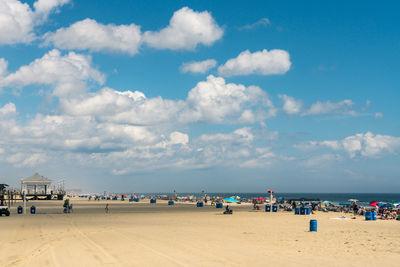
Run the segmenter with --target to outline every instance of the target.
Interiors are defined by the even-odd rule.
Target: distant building
[[[36,173],[32,176],[21,180],[21,193],[25,193],[26,195],[35,194],[39,194],[48,195],[52,193],[51,190],[50,185],[51,187],[52,180],[49,179]]]

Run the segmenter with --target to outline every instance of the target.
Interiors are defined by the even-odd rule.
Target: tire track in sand
[[[91,251],[95,258],[104,264],[116,266],[121,266],[121,265],[117,259],[109,253],[109,252],[96,242],[94,241],[79,229],[79,228],[74,221],[73,223],[70,219],[70,223],[72,230],[72,234],[76,236],[78,240],[83,242],[85,246],[86,247]]]

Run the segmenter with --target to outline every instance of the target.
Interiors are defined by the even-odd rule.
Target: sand
[[[62,214],[62,201],[38,201],[29,203],[37,206],[37,215],[17,215],[15,205],[10,217],[0,217],[0,231],[1,235],[0,252],[0,266],[241,266],[400,266],[400,221],[365,221],[362,216],[354,220],[331,220],[342,215],[341,213],[318,213],[307,217],[285,212],[267,213],[262,210],[253,212],[250,206],[234,206],[234,215],[222,215],[222,210],[210,207],[198,208],[192,205],[178,204],[169,207],[165,202],[156,204],[110,201],[110,214],[104,214],[105,201],[98,202],[80,201],[73,199],[74,214]],[[318,219],[318,232],[308,232],[310,219]]]

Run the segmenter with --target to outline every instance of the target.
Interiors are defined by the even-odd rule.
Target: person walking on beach
[[[109,213],[109,205],[107,202],[105,209],[105,213]]]
[[[68,213],[69,203],[69,199],[65,199],[63,206],[64,208],[64,213]]]

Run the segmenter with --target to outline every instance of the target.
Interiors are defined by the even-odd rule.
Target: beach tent
[[[222,199],[224,200],[222,201],[229,202],[235,202],[235,203],[239,201],[231,197],[229,198]]]

